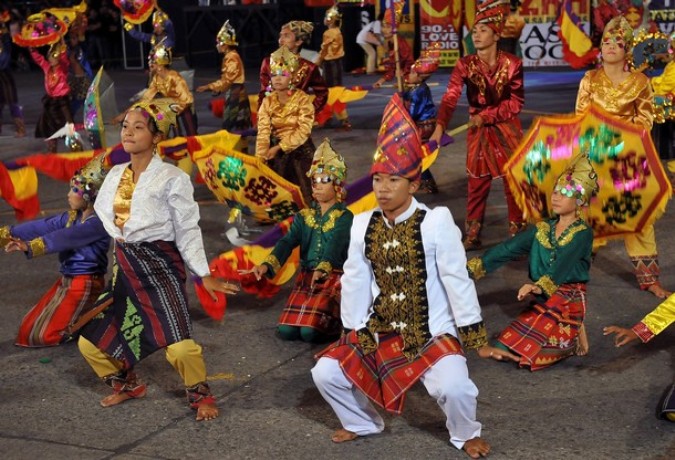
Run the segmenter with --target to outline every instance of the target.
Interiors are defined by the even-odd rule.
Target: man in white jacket
[[[337,443],[381,432],[385,426],[373,403],[394,414],[401,414],[406,392],[420,379],[446,415],[451,444],[475,458],[489,454],[490,445],[480,438],[481,425],[476,419],[477,389],[469,377],[463,348],[476,348],[481,358],[518,359],[509,353],[489,346],[474,285],[467,274],[465,253],[461,241],[461,235],[447,207],[431,209],[416,201],[413,195],[419,186],[422,148],[419,136],[399,96],[395,95],[385,111],[371,174],[378,208],[358,215],[354,218],[348,255],[342,279],[341,317],[345,331],[340,340],[322,353],[311,374],[320,392],[336,413],[344,428],[332,434],[332,440]]]

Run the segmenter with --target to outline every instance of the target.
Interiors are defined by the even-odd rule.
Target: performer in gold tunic
[[[299,186],[306,204],[311,203],[312,191],[311,183],[306,174],[310,167],[315,149],[311,139],[311,134],[314,117],[314,107],[308,94],[291,86],[294,74],[299,68],[299,58],[285,47],[281,47],[270,56],[270,65],[272,92],[268,93],[262,102],[258,114],[258,131],[256,141],[256,156],[268,161],[271,168],[281,176]]]
[[[653,121],[653,95],[648,77],[641,73],[632,73],[625,70],[626,58],[632,43],[633,31],[624,17],[617,17],[609,22],[605,28],[602,40],[602,67],[587,72],[580,83],[576,104],[576,112],[581,113],[588,109],[591,104],[596,104],[614,116],[642,126],[647,130],[651,130]],[[659,265],[654,226],[650,225],[640,233],[624,236],[626,250],[632,262],[639,286],[643,290],[647,290],[660,298],[667,298],[671,293],[662,287],[659,281]]]
[[[340,28],[342,16],[335,4],[325,12],[324,24],[329,28],[323,33],[321,48],[317,64],[322,67],[324,78],[328,87],[334,87],[343,85],[342,79],[343,69],[342,70],[343,56],[345,55],[343,37]],[[349,120],[346,108],[336,114],[343,130],[351,130],[352,126]]]
[[[218,52],[224,55],[221,67],[221,78],[206,85],[199,86],[195,91],[200,92],[210,91],[217,93],[225,93],[225,108],[223,112],[223,129],[230,131],[241,131],[251,127],[251,121],[250,106],[247,93],[244,86],[245,80],[245,72],[243,62],[235,47],[238,45],[235,31],[227,19],[217,36],[216,45]]]

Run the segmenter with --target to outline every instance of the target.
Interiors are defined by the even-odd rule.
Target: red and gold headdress
[[[605,26],[602,37],[602,41],[611,40],[624,42],[625,52],[630,51],[633,41],[633,30],[626,18],[621,15],[610,20]]]
[[[437,70],[439,66],[441,51],[441,45],[437,41],[429,44],[428,48],[422,52],[420,56],[412,66],[411,70],[419,74],[431,74]]]
[[[399,93],[395,93],[391,99],[384,111],[381,127],[378,134],[376,151],[371,169],[370,175],[381,173],[403,177],[412,180],[419,180],[421,171],[422,142],[415,124],[405,107]]]
[[[392,7],[388,7],[385,12],[382,22],[388,23],[393,26],[400,24],[404,3],[402,0],[392,0]]]
[[[506,16],[509,14],[510,6],[508,1],[500,0],[487,0],[480,4],[476,13],[474,24],[483,24],[489,26],[496,34],[501,34]]]

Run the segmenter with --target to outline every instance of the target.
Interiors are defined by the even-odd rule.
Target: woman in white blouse
[[[103,399],[101,405],[109,407],[130,399],[144,397],[147,385],[139,381],[133,370],[136,363],[161,348],[165,349],[167,359],[183,378],[190,406],[197,410],[197,420],[209,420],[218,416],[218,408],[206,382],[206,370],[201,347],[192,338],[192,327],[188,311],[186,288],[186,266],[215,300],[217,291],[231,294],[237,291],[235,286],[211,277],[198,224],[200,211],[193,197],[193,189],[189,176],[177,168],[164,162],[155,154],[156,146],[175,123],[175,113],[167,100],[160,99],[136,104],[127,113],[122,124],[121,139],[125,151],[130,154],[131,162],[112,167],[99,193],[95,209],[106,230],[115,241],[115,261],[111,283],[106,293],[98,299],[98,303],[111,302],[110,306],[85,326],[78,343],[81,353],[94,370],[113,390],[113,394]]]

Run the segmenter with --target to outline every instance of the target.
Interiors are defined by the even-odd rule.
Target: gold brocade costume
[[[580,83],[576,104],[576,112],[581,113],[588,109],[591,103],[596,104],[609,113],[629,122],[641,125],[647,129],[651,129],[653,122],[653,95],[648,77],[641,73],[633,73],[616,87],[602,69],[587,71]]]
[[[232,49],[226,53],[223,59],[221,67],[221,75],[220,79],[208,84],[208,89],[215,92],[225,92],[232,84],[243,84],[245,81],[245,75],[243,63],[237,51]]]
[[[173,70],[167,70],[165,75],[161,76],[157,74],[154,75],[146,92],[143,94],[142,101],[150,101],[160,94],[164,97],[173,99],[178,105],[181,112],[193,104],[194,99],[186,81],[179,73]]]
[[[300,90],[296,90],[285,104],[280,103],[277,93],[272,93],[264,99],[258,113],[258,132],[256,140],[256,155],[260,156],[268,150],[271,144],[271,137],[275,138],[284,153],[289,153],[302,145],[310,138],[314,117],[314,109],[310,96]]]
[[[345,54],[344,50],[343,37],[340,29],[336,27],[337,28],[328,28],[323,35],[320,53],[320,59],[326,61],[334,60],[343,57]]]

